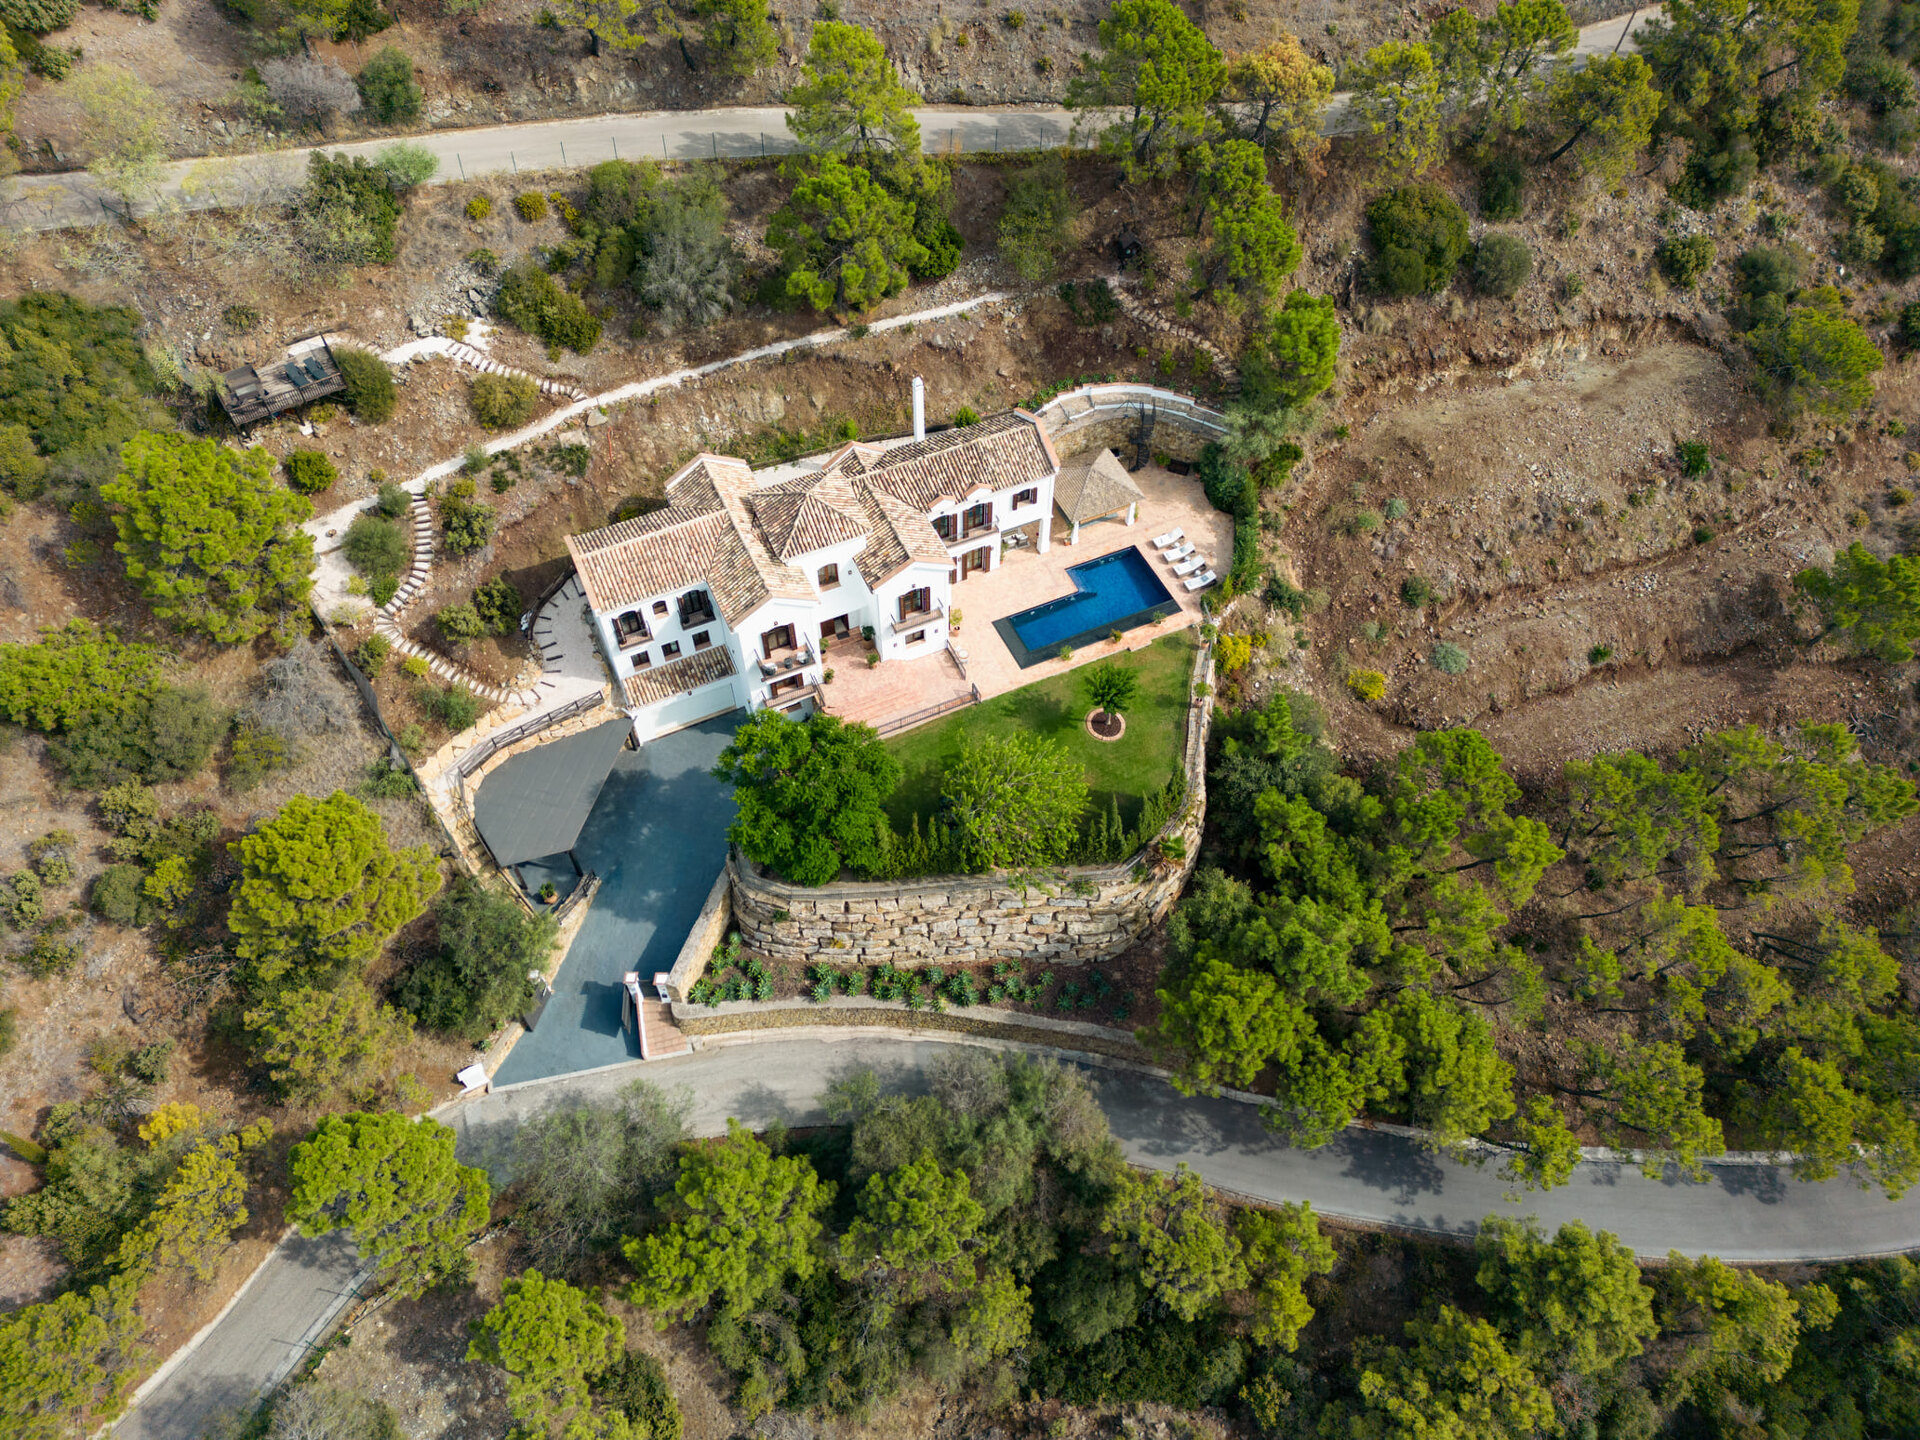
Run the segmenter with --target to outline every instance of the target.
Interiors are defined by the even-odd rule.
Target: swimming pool
[[[1062,646],[1078,647],[1157,620],[1178,610],[1178,604],[1138,547],[1110,553],[1068,569],[1075,592],[993,622],[1021,669],[1056,656]]]

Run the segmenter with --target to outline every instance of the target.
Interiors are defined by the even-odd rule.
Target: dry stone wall
[[[1162,920],[1180,895],[1197,857],[1205,813],[1205,753],[1213,703],[1210,686],[1191,711],[1183,759],[1187,795],[1180,809],[1141,855],[1118,865],[1067,867],[1025,875],[949,876],[917,881],[795,886],[772,877],[736,853],[728,863],[733,918],[746,950],[772,960],[862,962],[913,966],[938,962],[1002,960],[1077,965],[1109,959],[1125,950]],[[1181,861],[1157,861],[1161,841],[1172,835],[1184,842]],[[1211,646],[1198,653],[1193,676],[1195,683],[1211,680]]]
[[[1156,418],[1149,446],[1154,452],[1189,461],[1197,459],[1204,446],[1225,436],[1225,417],[1188,396],[1152,385],[1114,383],[1083,387],[1063,393],[1040,408],[1037,415],[1062,458],[1107,447],[1131,464],[1143,410]]]

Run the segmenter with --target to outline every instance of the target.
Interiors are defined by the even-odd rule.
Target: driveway
[[[600,874],[603,883],[554,981],[554,992],[536,1029],[516,1043],[494,1078],[499,1085],[529,1081],[639,1058],[620,1021],[620,979],[634,969],[646,979],[672,965],[726,859],[726,831],[735,813],[730,789],[708,773],[744,716],[735,712],[647,743],[636,751],[621,752],[573,850],[582,868]]]

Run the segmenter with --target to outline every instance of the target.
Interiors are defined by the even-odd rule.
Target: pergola
[[[1110,448],[1067,460],[1063,465],[1055,484],[1055,506],[1073,527],[1069,543],[1077,544],[1082,525],[1105,519],[1122,519],[1129,527],[1134,523],[1142,493]]]

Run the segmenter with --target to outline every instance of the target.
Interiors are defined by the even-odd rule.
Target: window
[[[899,598],[899,617],[904,620],[908,615],[927,612],[930,607],[930,591],[926,586],[903,593]]]
[[[1038,492],[1037,488],[1028,488],[1016,492],[1012,501],[1013,508],[1020,508],[1026,505],[1037,504]]]
[[[950,515],[942,515],[934,517],[932,524],[943,540],[951,541],[955,538],[954,531],[954,523],[955,517]]]
[[[828,564],[821,567],[818,572],[818,584],[821,589],[837,588],[840,583],[839,573],[837,564]]]
[[[681,596],[678,602],[680,621],[683,626],[690,627],[696,624],[710,623],[715,617],[711,602],[706,592],[702,590],[695,590]]]
[[[673,659],[681,654],[681,647],[679,642],[667,642],[661,646],[664,659]]]
[[[711,646],[710,632],[705,630],[695,633],[692,638],[695,651],[703,650]]]
[[[633,654],[632,659],[633,667],[636,671],[650,667],[651,661],[649,651],[641,650]]]
[[[991,502],[983,502],[968,508],[965,517],[965,526],[963,534],[990,527],[993,521],[993,508]]]
[[[780,651],[791,651],[796,648],[795,633],[791,624],[785,624],[771,628],[762,635],[763,656],[770,660]]]
[[[923,643],[927,637],[927,633],[924,629],[913,631],[907,635],[904,643],[909,646]]]
[[[658,600],[653,603],[652,611],[655,616],[665,617],[669,612],[669,608],[667,602],[663,600]]]
[[[989,570],[991,566],[992,546],[983,546],[967,552],[961,556],[960,570],[963,577],[972,573]]]
[[[648,628],[637,610],[623,613],[615,619],[615,630],[618,643],[623,648],[650,639]]]

